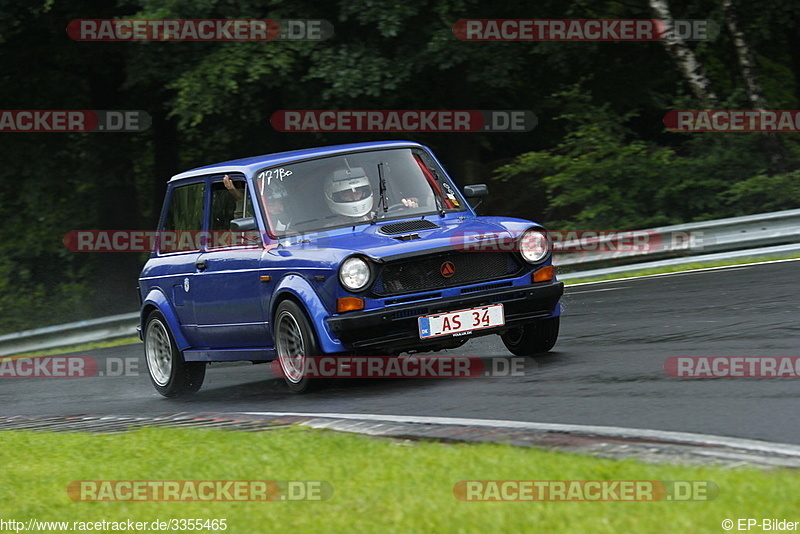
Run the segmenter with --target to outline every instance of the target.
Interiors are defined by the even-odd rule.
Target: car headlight
[[[542,261],[550,252],[550,245],[548,237],[545,231],[536,229],[529,229],[523,233],[519,240],[519,251],[525,261],[533,264]]]
[[[339,269],[339,278],[342,285],[347,289],[351,291],[358,291],[364,289],[368,284],[370,280],[370,268],[366,261],[359,257],[351,257],[343,261]]]

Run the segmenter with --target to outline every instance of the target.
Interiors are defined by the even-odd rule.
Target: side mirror
[[[465,198],[480,198],[488,196],[488,188],[486,184],[474,184],[472,185],[466,185],[463,190]]]
[[[242,232],[246,231],[257,230],[257,223],[255,217],[247,217],[245,218],[239,218],[231,220],[230,225],[230,230],[236,232]]]

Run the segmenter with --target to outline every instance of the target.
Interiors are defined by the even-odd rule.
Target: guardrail
[[[0,336],[0,356],[48,349],[83,343],[136,335],[136,327],[138,323],[139,312],[123,314],[17,332]]]
[[[604,265],[617,265],[634,261],[647,261],[750,249],[754,249],[800,242],[800,209],[670,226],[642,230],[594,235],[598,233],[576,233],[574,239],[569,232],[558,235],[566,238],[555,243],[556,249],[563,251],[555,254],[554,264],[574,270],[583,270]]]
[[[580,272],[558,275],[563,279],[575,278],[589,274],[606,274],[623,272],[648,267],[655,267],[706,260],[753,257],[774,254],[800,253],[800,209],[625,232],[582,234],[561,233],[556,244],[560,252],[555,253],[554,262],[559,267]],[[24,331],[0,336],[0,356],[133,335],[138,321],[138,312],[124,314]],[[644,259],[650,263],[637,263]]]

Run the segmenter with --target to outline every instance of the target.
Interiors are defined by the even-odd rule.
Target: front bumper
[[[536,319],[549,317],[556,313],[558,302],[563,293],[563,282],[553,281],[527,286],[517,286],[505,289],[487,291],[466,296],[453,297],[387,307],[377,310],[328,317],[326,321],[334,335],[349,349],[389,349],[396,351],[417,348],[421,350],[473,337],[497,333]],[[499,327],[477,330],[465,336],[419,339],[418,317],[477,307],[501,302],[504,307],[505,325]]]

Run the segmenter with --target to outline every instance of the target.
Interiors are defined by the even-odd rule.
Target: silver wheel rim
[[[146,332],[146,354],[149,373],[156,384],[160,386],[165,386],[169,380],[172,372],[173,359],[172,346],[166,328],[160,320],[154,319],[148,324]]]
[[[305,369],[305,345],[301,329],[295,317],[289,312],[284,311],[278,318],[277,327],[277,337],[276,341],[278,358],[285,378],[289,381],[295,384],[299,383],[303,378]]]

